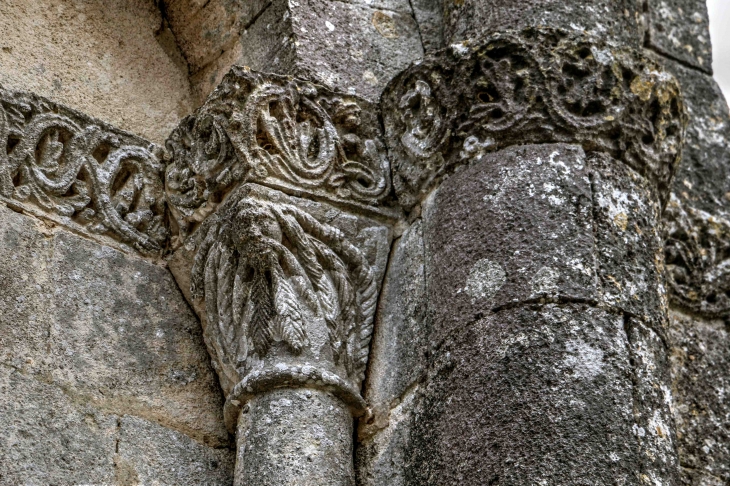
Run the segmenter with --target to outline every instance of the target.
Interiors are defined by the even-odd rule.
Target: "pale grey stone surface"
[[[355,486],[352,466],[353,442],[351,413],[340,400],[325,392],[306,389],[280,389],[260,394],[253,398],[243,410],[239,421],[237,434],[239,439],[236,469],[236,485],[245,486]]]
[[[344,91],[349,91],[375,101],[385,86],[396,73],[424,55],[417,19],[422,22],[426,31],[433,30],[436,14],[432,5],[419,5],[416,18],[407,0],[339,1],[304,0],[297,2],[279,0],[241,3],[233,0],[214,0],[202,6],[197,0],[165,0],[171,25],[190,64],[193,84],[201,102],[215,88],[232,65],[245,65],[261,71],[295,75]]]
[[[216,449],[208,447],[181,433],[137,417],[124,416],[119,419],[119,436],[115,460],[117,472],[117,480],[122,485],[130,484],[170,486],[179,485],[230,486],[233,482],[233,473],[235,458],[233,451],[227,448]]]
[[[69,466],[38,466],[42,478],[51,478],[58,483],[110,483],[105,467],[114,475],[113,460],[114,444],[109,445],[109,457],[104,456],[107,426],[113,435],[117,421],[106,418],[130,414],[151,420],[203,444],[225,448],[231,445],[222,417],[222,396],[203,344],[199,325],[167,269],[158,265],[108,248],[0,205],[0,282],[2,286],[0,328],[0,362],[5,370],[12,370],[19,391],[27,382],[46,391],[14,392],[11,385],[6,386],[1,401],[7,413],[37,413],[14,419],[10,416],[1,422],[16,427],[15,436],[27,440],[12,447],[0,446],[0,460],[16,471],[34,470],[36,462],[55,464],[60,457],[73,457]],[[7,462],[9,450],[19,454],[11,464]],[[43,427],[48,427],[48,445],[43,444]],[[50,479],[38,479],[37,485],[53,484]],[[59,430],[59,438],[54,440],[51,430]],[[96,474],[86,479],[79,473]]]
[[[80,402],[57,386],[45,383],[42,377],[30,375],[6,364],[0,364],[0,484],[7,485],[42,486],[54,484],[112,484],[115,478],[114,458],[117,436],[117,417],[112,414],[103,413],[88,404]]]

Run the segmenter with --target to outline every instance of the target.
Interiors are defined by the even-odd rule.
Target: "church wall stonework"
[[[0,303],[0,485],[31,484],[302,486],[553,485],[721,485],[730,480],[726,389],[728,293],[725,271],[728,245],[727,105],[712,77],[707,11],[702,0],[645,1],[557,0],[520,2],[411,0],[331,1],[169,0],[123,3],[87,0],[53,3],[46,9],[16,1],[4,6],[0,100]],[[21,36],[23,25],[40,35]]]
[[[194,109],[188,77],[188,67],[154,0],[133,0],[121,2],[113,0],[55,0],[40,2],[9,0],[0,5],[0,67],[0,84],[8,89],[31,91],[162,144],[179,119]]]

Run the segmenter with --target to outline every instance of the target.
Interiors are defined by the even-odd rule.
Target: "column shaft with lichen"
[[[677,484],[676,434],[669,408],[669,379],[666,355],[667,301],[660,221],[683,141],[686,117],[677,82],[641,52],[585,34],[552,29],[530,28],[454,45],[399,75],[387,88],[382,103],[396,195],[422,231],[428,358],[411,409],[398,484]]]

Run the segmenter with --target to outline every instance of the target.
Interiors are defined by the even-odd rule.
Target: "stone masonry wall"
[[[6,88],[30,91],[45,96],[159,143],[163,141],[180,119],[193,110],[187,65],[154,0],[57,0],[43,1],[7,0],[0,3],[0,84]]]

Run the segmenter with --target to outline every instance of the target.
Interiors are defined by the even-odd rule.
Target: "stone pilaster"
[[[377,299],[392,237],[389,222],[399,215],[389,199],[391,189],[389,169],[380,135],[377,107],[357,97],[339,94],[307,82],[234,68],[201,109],[185,120],[167,142],[173,157],[166,174],[166,189],[173,217],[173,249],[170,267],[200,318],[208,347],[226,397],[225,414],[229,431],[237,430],[236,485],[275,484],[354,485],[352,453],[353,418],[366,412],[360,389],[366,367]]]
[[[676,434],[669,408],[669,381],[666,344],[667,299],[660,218],[679,159],[687,119],[676,81],[642,53],[582,35],[549,28],[497,34],[483,41],[456,44],[398,76],[385,91],[382,106],[396,194],[422,232],[429,362],[419,382],[398,484],[606,484],[606,479],[623,484],[677,483]]]

